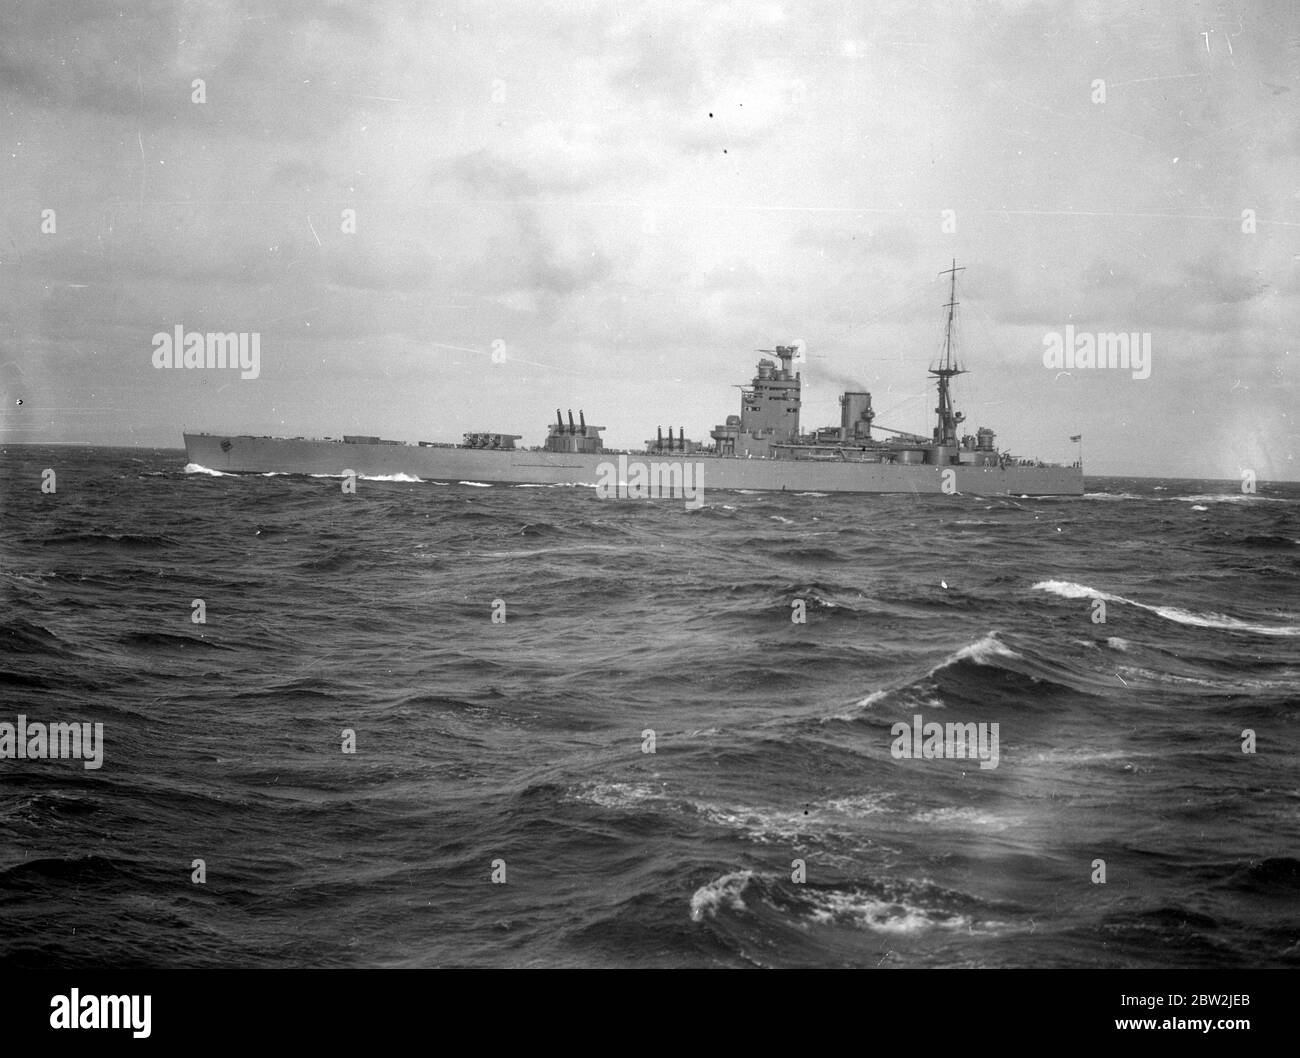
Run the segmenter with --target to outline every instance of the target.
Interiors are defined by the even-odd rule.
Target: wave
[[[655,786],[648,783],[592,782],[583,784],[573,794],[575,799],[595,804],[600,807],[619,810],[640,806],[647,802],[667,800],[663,786]]]
[[[1057,663],[1026,656],[1003,643],[994,631],[952,652],[930,668],[924,675],[876,690],[854,704],[859,709],[877,708],[872,711],[882,713],[892,708],[904,708],[910,711],[947,708],[962,698],[975,699],[987,696],[994,688],[992,681],[1002,681],[995,687],[999,696],[1016,693],[1015,684],[1031,684],[1035,689],[1034,697],[1021,699],[1026,706],[1041,701],[1045,692],[1068,689],[1081,690]],[[840,714],[826,719],[845,721],[862,720],[862,716]]]
[[[17,672],[6,669],[0,668],[0,684],[13,687],[21,687],[45,690],[51,689],[51,682],[42,676],[29,672]]]
[[[746,840],[760,845],[787,844],[807,838],[811,833],[849,835],[861,818],[894,812],[894,794],[883,792],[845,796],[810,802],[801,808],[726,804],[669,795],[664,783],[587,782],[571,789],[569,795],[573,799],[611,810],[632,812],[645,811],[700,819],[715,826],[737,832]]]
[[[812,829],[825,830],[828,821],[821,812],[816,820],[812,815],[812,805],[807,809],[776,809],[765,807],[720,805],[707,802],[698,802],[692,806],[696,814],[713,825],[740,832],[748,840],[758,844],[789,844],[807,836]]]
[[[886,792],[851,795],[846,797],[832,798],[817,803],[812,807],[823,808],[853,818],[886,813],[891,810],[895,797],[894,793]]]
[[[958,806],[923,810],[914,814],[910,819],[914,822],[945,829],[957,829],[976,828],[994,831],[1000,831],[1016,824],[1018,820],[1001,817],[993,813],[968,806]]]
[[[693,801],[685,797],[673,797],[666,792],[666,784],[606,782],[584,783],[570,793],[574,798],[603,808],[621,811],[647,810],[669,814],[698,817],[716,826],[743,832],[749,839],[761,844],[788,841],[807,831],[809,820],[802,811],[791,809],[780,810],[754,806],[742,806]]]
[[[970,934],[986,934],[1006,930],[1008,923],[989,920],[978,914],[979,902],[961,893],[945,890],[926,881],[881,881],[841,887],[809,884],[787,884],[781,876],[744,869],[727,872],[696,889],[689,901],[690,919],[697,923],[718,918],[726,913],[755,914],[770,920],[774,914],[805,926],[847,928],[889,935],[912,935],[935,931],[958,931]]]
[[[1156,756],[1156,754],[1136,751],[1130,749],[1116,750],[1105,750],[1082,747],[1049,750],[1037,753],[1027,759],[1031,762],[1048,764],[1055,766],[1084,765],[1099,762],[1126,761],[1131,758]]]
[[[900,699],[887,704],[899,708],[922,704],[933,708],[933,697],[944,707],[959,710],[978,706],[982,709],[992,700],[1020,712],[1050,711],[1080,695],[1104,699],[1113,692],[1114,678],[1107,672],[1103,678],[1085,655],[1068,647],[1029,643],[1012,647],[1002,640],[1002,631],[994,629],[979,639],[956,650],[928,670],[924,677],[913,679],[901,688]]]
[[[551,554],[574,555],[583,555],[594,552],[613,552],[626,553],[626,549],[623,545],[573,544],[572,545],[496,551],[486,551],[481,554],[484,559],[501,559],[532,558]],[[564,531],[557,528],[550,533],[541,535],[560,535]],[[526,536],[535,534],[518,533],[512,535],[522,535]]]
[[[525,523],[518,531],[517,535],[528,537],[536,537],[562,535],[563,531],[560,527],[546,522],[539,522],[535,523]]]
[[[1238,871],[1233,881],[1236,887],[1248,891],[1290,896],[1300,892],[1300,861],[1292,857],[1271,857],[1252,862],[1246,867]]]
[[[372,482],[424,483],[424,479],[411,475],[400,473],[384,475],[355,474],[355,477],[360,480]],[[350,476],[342,473],[310,473],[308,477],[320,479],[343,479]],[[437,481],[433,484],[442,484]],[[272,476],[265,474],[261,476]]]
[[[807,562],[819,564],[831,562],[848,562],[847,556],[835,549],[823,547],[792,547],[787,543],[783,543],[780,556],[783,560],[794,563],[802,563]]]
[[[1016,652],[996,638],[996,633],[989,633],[980,639],[957,650],[929,671],[927,675],[934,676],[940,671],[963,661],[970,661],[978,665],[991,665],[996,663],[996,659],[1023,659],[1023,655]]]
[[[314,572],[338,572],[355,569],[361,564],[361,560],[355,551],[338,548],[333,548],[323,554],[319,554],[297,563],[295,568]]]
[[[235,476],[235,475],[214,470],[196,463],[187,463],[182,471],[187,474],[198,474],[221,477],[222,476]]]
[[[692,896],[690,902],[690,917],[692,921],[699,922],[706,916],[713,917],[721,907],[725,906],[738,911],[743,911],[747,908],[743,898],[743,892],[755,875],[749,869],[726,874],[699,888]]]
[[[64,647],[62,639],[53,632],[43,626],[27,621],[20,617],[14,617],[0,626],[0,643],[3,643],[6,653],[20,653],[43,654],[50,652],[62,651]]]
[[[1129,605],[1145,610],[1170,621],[1189,626],[1242,632],[1267,636],[1300,636],[1300,625],[1265,626],[1244,621],[1227,615],[1214,613],[1198,613],[1177,607],[1150,605],[1069,581],[1048,580],[1035,583],[1030,590],[1041,590],[1067,598],[1088,598]]]
[[[42,540],[43,546],[67,546],[106,545],[128,549],[144,549],[173,547],[178,546],[178,541],[167,536],[142,534],[119,534],[89,532],[64,534]]]
[[[911,934],[938,929],[974,932],[974,922],[967,915],[935,908],[927,908],[857,890],[811,889],[806,892],[808,907],[807,917],[815,923],[847,925],[885,934]]]
[[[108,857],[92,854],[87,856],[45,857],[24,860],[0,868],[0,890],[38,884],[48,881],[63,884],[70,882],[91,883],[122,879],[124,863]]]
[[[1166,497],[1125,492],[1121,493],[1102,493],[1086,492],[1083,498],[1102,501],[1143,500],[1154,502],[1182,502],[1194,504],[1220,503],[1293,502],[1285,497],[1275,497],[1241,493],[1199,494]]]
[[[1220,503],[1292,502],[1283,497],[1269,497],[1256,494],[1234,493],[1227,494],[1199,494],[1187,496],[1168,497],[1171,501],[1197,504]]]
[[[788,612],[792,600],[798,599],[803,601],[808,609],[825,610],[843,609],[856,611],[865,599],[863,592],[852,585],[832,582],[806,581],[789,583],[782,587],[780,606]],[[815,554],[822,549],[807,549],[802,555]]]
[[[1227,684],[1197,677],[1185,676],[1169,673],[1163,673],[1136,666],[1120,666],[1115,674],[1123,673],[1131,678],[1140,677],[1154,682],[1175,685],[1189,685],[1213,688],[1237,687],[1236,682]]]
[[[205,638],[157,632],[132,632],[120,637],[118,641],[125,645],[142,647],[187,649],[201,647],[209,649],[228,650],[232,648]]]
[[[1109,594],[1075,582],[1059,581],[1051,580],[1038,582],[1032,586],[1031,590],[1042,590],[1068,598],[1092,598],[1123,602],[1122,597]]]
[[[1300,546],[1300,540],[1273,534],[1248,534],[1237,542],[1239,546],[1264,549],[1289,549]]]

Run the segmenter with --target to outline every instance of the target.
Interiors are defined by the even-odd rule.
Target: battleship
[[[465,432],[460,443],[429,441],[410,443],[356,435],[316,439],[185,432],[184,441],[189,463],[197,468],[224,473],[413,478],[444,483],[628,487],[636,474],[669,487],[664,496],[700,488],[763,491],[1059,496],[1083,495],[1082,458],[1069,465],[1013,456],[996,448],[994,431],[982,425],[972,433],[959,433],[966,416],[954,408],[950,382],[964,372],[955,355],[953,337],[957,266],[939,274],[950,276],[944,351],[928,372],[937,386],[936,422],[930,437],[875,424],[870,391],[843,391],[839,424],[801,432],[802,378],[795,366],[803,351],[796,343],[763,350],[777,359],[760,359],[752,383],[741,387],[741,410],[710,431],[711,444],[661,429],[639,452],[604,447],[601,427],[587,423],[584,410],[566,417],[558,410],[541,447],[516,447],[523,435],[491,431]]]

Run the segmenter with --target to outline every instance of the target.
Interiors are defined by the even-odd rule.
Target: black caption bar
[[[1202,1039],[1221,1049],[1293,1040],[1297,1021],[1294,974],[1286,971],[860,970],[773,971],[455,970],[88,970],[40,970],[6,974],[6,1042],[29,1046],[167,1048],[277,1041],[338,1046],[415,1039],[495,1045],[514,1041],[537,1043],[542,1037],[599,1040],[655,1039],[672,1048],[706,1039],[813,1045],[832,1024],[858,1035],[864,1045],[901,1033],[930,1043],[968,1040],[1107,1042],[1129,1039],[1137,1046]]]

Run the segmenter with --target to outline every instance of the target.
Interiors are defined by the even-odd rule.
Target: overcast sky
[[[960,264],[958,407],[1016,454],[1071,460],[1079,432],[1089,473],[1300,479],[1295,351],[1300,310],[1300,10],[1295,3],[573,3],[186,0],[156,4],[9,0],[0,16],[0,219],[0,440],[181,446],[181,431],[456,440],[468,429],[513,432],[538,445],[556,407],[581,409],[615,447],[634,446],[670,424],[699,439],[734,412],[762,347],[804,340],[805,428],[837,422],[841,387],[870,389],[880,424],[929,433],[935,401],[924,372],[943,343],[944,268]],[[153,335],[175,329],[260,334],[260,375],[153,367]],[[1074,331],[1150,333],[1151,377],[1120,370],[1054,371],[1043,364],[1046,335]]]

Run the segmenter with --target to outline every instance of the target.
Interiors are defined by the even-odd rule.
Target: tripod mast
[[[964,419],[964,415],[954,412],[949,389],[949,380],[957,374],[967,373],[957,365],[953,358],[952,335],[955,308],[958,304],[955,299],[955,281],[957,272],[965,270],[957,267],[954,258],[952,267],[940,273],[950,275],[950,300],[945,306],[948,310],[944,356],[941,366],[928,371],[937,378],[939,404],[936,408],[937,420],[934,436],[935,443],[944,446],[957,446],[957,426]]]

